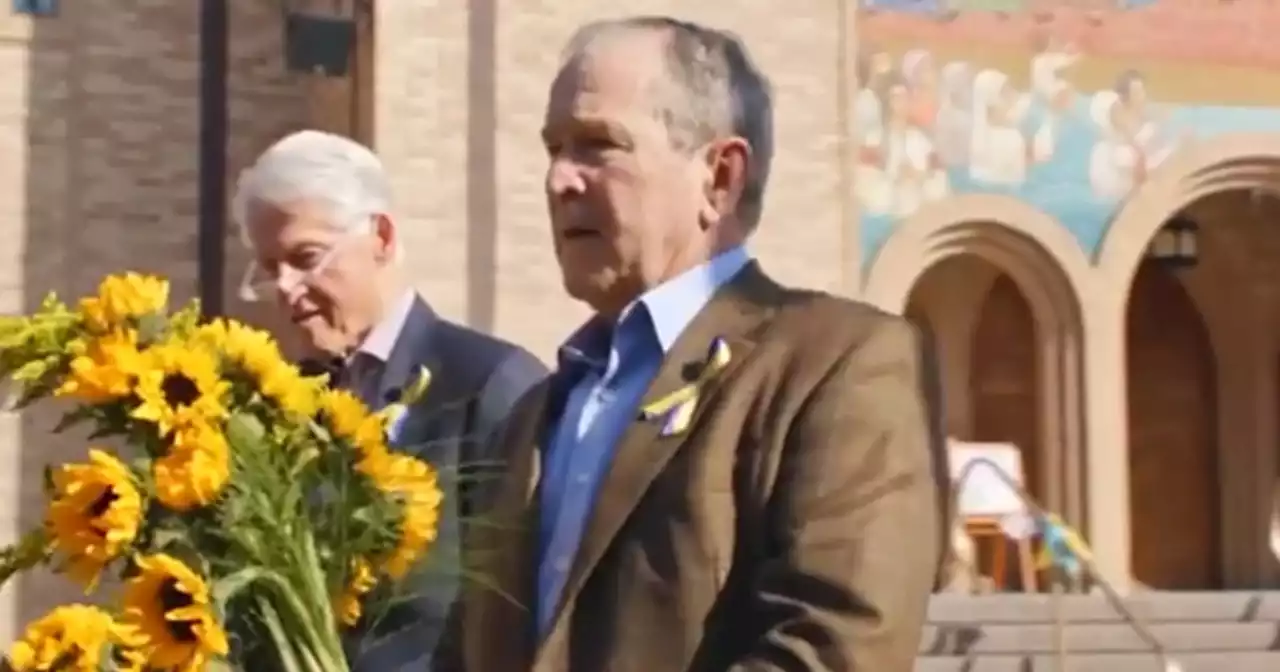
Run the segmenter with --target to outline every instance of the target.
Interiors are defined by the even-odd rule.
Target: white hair
[[[373,216],[389,213],[391,204],[389,183],[381,160],[368,148],[346,137],[316,130],[302,130],[282,138],[262,153],[254,164],[240,174],[232,204],[232,216],[246,245],[252,247],[249,231],[252,209],[261,206],[283,207],[301,201],[317,203],[328,209],[332,225],[345,231],[371,225]]]

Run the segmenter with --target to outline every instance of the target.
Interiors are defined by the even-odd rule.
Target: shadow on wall
[[[197,225],[199,102],[199,2],[79,0],[62,3],[58,16],[34,18],[0,16],[23,34],[0,43],[0,53],[11,50],[0,64],[26,62],[25,91],[1,92],[12,100],[26,100],[26,109],[0,123],[14,129],[13,148],[5,157],[25,157],[23,165],[0,171],[19,183],[24,212],[14,213],[15,257],[12,267],[23,273],[6,285],[17,289],[5,310],[32,311],[50,290],[70,298],[92,290],[104,274],[129,269],[169,276],[174,302],[185,302],[197,295]],[[255,153],[282,134],[305,125],[307,118],[305,83],[285,73],[281,60],[281,17],[278,4],[251,0],[231,0],[230,131],[228,166],[231,180]],[[2,529],[38,525],[44,509],[40,475],[47,464],[83,458],[87,448],[85,436],[50,437],[57,415],[48,409],[25,412],[11,421],[6,448],[18,454],[9,482],[19,491],[6,501],[18,501],[17,512],[8,511]],[[84,599],[76,588],[58,577],[31,575],[9,586],[0,602],[13,606],[8,626],[12,632],[56,603]],[[246,260],[233,230],[229,230],[227,264],[233,277]],[[14,83],[22,80],[6,72],[1,77]],[[229,310],[243,314],[243,307],[232,305]]]

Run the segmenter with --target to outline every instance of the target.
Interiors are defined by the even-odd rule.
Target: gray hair
[[[302,130],[282,138],[261,154],[255,163],[240,174],[232,204],[232,216],[246,245],[252,245],[248,234],[252,207],[264,205],[282,207],[294,202],[305,201],[321,204],[329,210],[332,225],[345,231],[371,225],[373,216],[389,213],[391,203],[389,182],[380,159],[368,148],[344,136],[313,130]]]
[[[753,61],[741,39],[733,33],[665,16],[638,16],[595,22],[580,28],[571,39],[566,50],[566,62],[582,58],[598,38],[625,32],[650,31],[665,33],[668,38],[664,54],[669,82],[676,89],[661,97],[656,112],[667,127],[673,146],[680,150],[692,150],[709,141],[729,135],[736,135],[746,140],[752,152],[746,171],[746,182],[739,206],[741,220],[749,231],[755,229],[761,216],[773,152],[773,118],[771,85]]]

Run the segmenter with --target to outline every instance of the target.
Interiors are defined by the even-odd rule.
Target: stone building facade
[[[1267,224],[1280,210],[1271,191],[1280,161],[1280,80],[1265,69],[1280,62],[1280,51],[1260,31],[1280,20],[1267,1],[1203,2],[1058,3],[1040,0],[970,3],[821,0],[686,3],[673,0],[518,2],[511,0],[356,2],[359,41],[346,78],[288,73],[283,64],[283,6],[307,10],[309,3],[231,0],[229,177],[275,138],[308,125],[347,133],[375,147],[391,171],[414,280],[441,313],[521,341],[545,357],[586,312],[562,296],[550,248],[542,189],[545,159],[537,134],[558,47],[581,22],[622,13],[672,13],[735,30],[745,38],[776,87],[777,152],[764,223],[753,244],[765,267],[781,280],[859,297],[918,318],[935,334],[943,358],[950,434],[960,439],[1012,441],[1022,449],[1032,493],[1086,532],[1104,574],[1118,587],[1213,588],[1275,585],[1278,577],[1268,538],[1280,436],[1280,269],[1280,230]],[[46,292],[83,293],[108,271],[131,268],[167,274],[182,298],[197,292],[198,6],[197,2],[77,0],[49,18],[0,12],[0,224],[10,243],[0,248],[0,302],[4,311],[29,310]],[[945,163],[930,124],[940,115],[940,88],[918,106],[932,117],[901,127],[888,123],[902,97],[923,89],[921,53],[933,63],[935,83],[952,60],[1003,73],[1013,93],[1045,93],[1022,134],[1029,170],[994,187],[964,177],[974,164]],[[1120,145],[1133,184],[1110,208],[1089,193],[1091,160],[1054,159],[1097,138],[1068,132],[1062,118],[1114,117],[1098,94],[1135,69],[1152,97],[1180,101],[1169,109],[1186,141],[1150,169]],[[83,454],[80,438],[49,439],[50,417],[0,414],[0,539],[40,516],[39,473],[44,463]],[[1199,223],[1197,264],[1178,271],[1150,261],[1149,242],[1179,212]],[[0,622],[13,626],[69,593],[43,578],[5,589]],[[1081,54],[1070,70],[1030,66],[1033,57],[1058,49]],[[227,296],[245,262],[234,231],[228,230]],[[999,144],[973,141],[975,109],[969,100],[969,125],[957,148]],[[269,324],[271,316],[234,304],[230,312]],[[874,85],[872,63],[891,65],[892,76]],[[1170,29],[1151,31],[1151,11]],[[1094,208],[1055,207],[1078,200]]]

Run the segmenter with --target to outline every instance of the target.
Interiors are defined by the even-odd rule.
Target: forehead
[[[598,35],[562,67],[552,84],[547,111],[547,123],[551,126],[584,116],[620,117],[650,115],[655,106],[655,90],[665,76],[663,51],[668,38],[658,31],[618,30]]]
[[[293,247],[310,243],[328,243],[340,234],[327,209],[318,204],[308,201],[299,201],[283,205],[251,204],[247,216],[247,233],[254,247],[259,250],[267,250]]]

